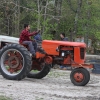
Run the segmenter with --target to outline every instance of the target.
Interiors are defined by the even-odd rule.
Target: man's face
[[[30,30],[30,25],[28,25],[27,29]]]
[[[59,35],[61,36],[59,37],[64,38],[62,34]]]
[[[30,26],[29,24],[27,28],[26,26],[26,30],[30,30]]]

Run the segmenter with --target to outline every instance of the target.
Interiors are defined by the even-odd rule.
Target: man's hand
[[[34,32],[31,34],[35,35],[39,33],[41,31],[39,30]]]
[[[39,30],[36,32],[39,33],[41,31]]]

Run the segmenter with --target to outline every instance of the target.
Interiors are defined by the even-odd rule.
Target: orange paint
[[[80,51],[80,47],[74,47],[74,62],[80,64],[84,64],[84,61],[86,60],[82,59],[81,60]],[[84,53],[84,55],[85,55],[85,54]]]
[[[41,58],[45,57],[45,54],[42,54],[38,52],[36,52],[36,58]]]
[[[44,49],[47,54],[52,55],[59,55],[59,52],[55,50],[60,46],[68,46],[72,47],[70,46],[75,47],[86,47],[86,44],[84,43],[75,42],[61,41],[47,40],[43,40],[42,45],[43,50]]]
[[[74,74],[74,78],[76,82],[82,82],[84,78],[84,75],[82,73],[78,73],[78,72]]]
[[[69,59],[71,59],[69,54],[66,58],[64,58],[63,64],[71,64],[71,60]]]
[[[77,66],[77,68],[81,67],[86,68],[94,68],[93,64],[71,64],[71,66],[76,68]]]

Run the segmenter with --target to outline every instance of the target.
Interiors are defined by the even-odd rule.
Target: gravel
[[[13,81],[5,79],[0,75],[0,95],[1,95],[5,96],[10,97],[14,100],[100,100],[100,75],[92,74],[91,72],[91,78],[89,82],[86,86],[75,86],[71,83],[70,78],[70,71],[65,71],[56,69],[52,69],[50,73],[45,77],[42,79],[36,79],[26,78],[20,81]]]

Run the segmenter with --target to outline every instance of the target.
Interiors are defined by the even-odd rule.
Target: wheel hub
[[[81,73],[75,73],[74,76],[75,81],[80,82],[82,82],[84,78],[83,74]]]
[[[46,64],[52,64],[53,60],[51,56],[47,56],[47,58],[46,56],[44,60]]]
[[[9,67],[12,68],[17,68],[18,67],[20,63],[19,59],[15,56],[11,56],[10,58],[9,56],[8,63]]]

